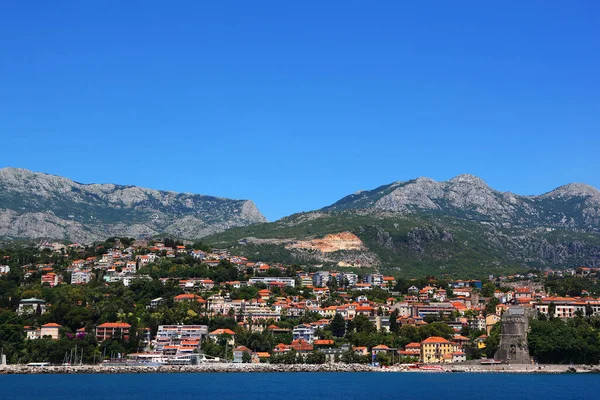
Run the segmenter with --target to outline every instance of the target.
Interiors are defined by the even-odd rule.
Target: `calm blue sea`
[[[0,375],[0,399],[86,400],[141,399],[160,399],[177,400],[198,398],[215,400],[228,399],[262,400],[267,399],[289,400],[328,399],[344,400],[359,399],[452,399],[460,400],[517,399],[551,400],[556,399],[593,399],[600,393],[600,375],[527,375],[448,373],[442,374],[394,373],[198,373],[194,374],[71,375]]]

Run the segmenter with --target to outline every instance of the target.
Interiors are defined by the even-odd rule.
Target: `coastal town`
[[[409,368],[435,369],[442,365],[565,363],[598,363],[598,354],[591,351],[581,360],[576,352],[561,359],[538,343],[544,324],[585,323],[597,328],[600,306],[596,284],[597,268],[575,268],[536,270],[505,276],[488,276],[481,279],[461,279],[429,276],[412,278],[390,276],[371,269],[327,268],[320,266],[284,265],[255,261],[201,244],[164,240],[136,240],[125,238],[113,238],[93,246],[45,242],[32,247],[0,249],[0,341],[2,345],[2,364],[45,365],[159,366],[164,365],[196,365],[206,363],[261,364],[360,364],[383,367],[403,365]],[[516,319],[521,326],[508,331]],[[528,327],[530,318],[541,326]]]

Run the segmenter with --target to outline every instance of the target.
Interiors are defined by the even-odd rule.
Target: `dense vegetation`
[[[549,266],[583,266],[600,256],[600,236],[560,230],[549,232],[542,232],[511,228],[500,228],[474,221],[433,214],[400,215],[396,214],[378,214],[362,212],[298,213],[275,222],[230,229],[222,233],[207,237],[203,239],[217,247],[229,247],[237,254],[259,258],[268,262],[301,263],[323,264],[323,256],[304,251],[286,249],[284,243],[255,244],[251,241],[239,241],[245,238],[252,237],[266,239],[301,239],[319,237],[348,230],[358,236],[368,249],[368,254],[376,254],[380,261],[381,269],[405,276],[416,276],[430,274],[460,277],[482,277],[491,274],[508,274],[533,268],[541,268]]]
[[[596,317],[586,318],[579,316],[565,321],[557,318],[545,319],[533,319],[530,323],[530,331],[528,335],[528,343],[531,356],[540,363],[549,363],[566,364],[570,363],[581,364],[598,364],[600,360],[600,318]]]

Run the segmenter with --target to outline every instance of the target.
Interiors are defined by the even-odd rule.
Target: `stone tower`
[[[501,331],[499,347],[493,358],[512,364],[530,364],[531,361],[528,349],[527,339],[528,323],[528,317],[524,308],[518,306],[509,308],[502,317],[501,324]]]

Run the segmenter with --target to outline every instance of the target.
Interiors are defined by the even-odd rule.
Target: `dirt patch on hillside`
[[[297,241],[286,245],[287,250],[288,249],[319,250],[323,253],[329,253],[339,251],[348,251],[355,250],[364,251],[366,249],[363,243],[357,236],[350,232],[342,232],[340,233],[327,235],[322,238],[304,241]]]

